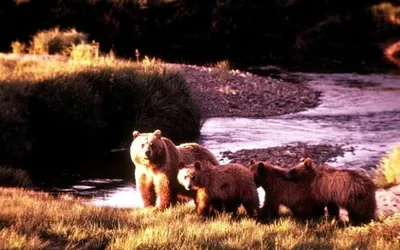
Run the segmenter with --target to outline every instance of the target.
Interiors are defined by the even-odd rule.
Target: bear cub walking
[[[376,209],[377,207],[375,195],[376,187],[373,181],[363,173],[360,173],[354,170],[344,169],[337,169],[326,166],[313,166],[311,158],[306,158],[303,162],[291,168],[287,174],[288,179],[294,182],[308,183],[310,193],[317,202],[326,203],[333,203],[341,207],[345,208],[348,212],[350,222],[356,225],[363,223],[367,223],[376,218]]]
[[[305,182],[293,182],[288,180],[286,176],[288,170],[273,165],[268,162],[258,161],[251,159],[250,164],[250,169],[253,174],[256,185],[263,188],[265,192],[264,204],[261,210],[261,219],[268,220],[278,217],[279,206],[283,205],[290,209],[294,217],[301,220],[306,219],[315,219],[324,215],[324,210],[325,204],[316,201],[311,195],[309,191],[308,184]],[[332,215],[337,209],[333,206],[328,206],[329,213]]]
[[[193,169],[190,171],[185,171],[186,175],[179,177],[180,183],[188,190],[197,190],[197,214],[200,216],[209,216],[211,206],[217,204],[221,204],[227,212],[236,213],[239,206],[243,205],[248,215],[254,218],[258,216],[259,202],[257,188],[254,182],[252,173],[245,167],[239,164],[229,164],[217,166],[214,166],[210,164],[204,164],[197,161],[193,167],[188,166],[187,170]]]

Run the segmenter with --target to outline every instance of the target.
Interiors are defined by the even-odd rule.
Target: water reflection
[[[95,205],[100,206],[109,206],[113,207],[126,208],[143,207],[143,203],[140,197],[138,192],[137,192],[133,185],[120,184],[122,186],[115,189],[110,192],[105,192],[102,196],[98,196],[89,202]]]

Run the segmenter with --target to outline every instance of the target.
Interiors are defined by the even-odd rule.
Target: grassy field
[[[130,143],[132,130],[147,131],[162,130],[164,135],[170,138],[176,143],[196,140],[200,133],[201,123],[201,114],[198,105],[193,101],[188,84],[179,73],[166,69],[162,63],[147,58],[138,62],[117,59],[111,55],[106,56],[82,58],[78,60],[67,60],[60,56],[56,59],[49,56],[24,55],[25,59],[21,59],[21,55],[3,55],[0,60],[0,164],[18,165],[22,161],[35,161],[53,164],[53,162],[63,158],[63,162],[70,160],[75,161],[81,157],[99,155],[121,145]]]
[[[270,224],[258,224],[252,220],[245,218],[235,220],[224,214],[220,215],[214,220],[203,221],[196,216],[191,206],[180,206],[161,212],[156,212],[149,209],[126,209],[103,207],[97,207],[85,204],[83,200],[67,196],[52,197],[48,194],[20,189],[0,188],[0,246],[4,249],[400,249],[400,216],[389,217],[362,227],[340,227],[335,223],[327,221],[300,223],[287,217],[279,219]]]

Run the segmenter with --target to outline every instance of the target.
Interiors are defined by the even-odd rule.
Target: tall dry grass
[[[88,35],[84,33],[76,31],[76,29],[62,30],[61,31],[59,27],[55,27],[55,28],[47,30],[43,30],[38,32],[32,37],[32,41],[30,42],[29,51],[32,54],[59,54],[64,52],[72,47],[72,46],[84,43],[88,43],[87,42]]]
[[[398,249],[400,245],[400,216],[387,217],[380,222],[373,223],[360,227],[341,227],[334,223],[327,221],[301,223],[287,217],[278,219],[270,224],[259,224],[252,220],[245,217],[234,219],[225,214],[221,214],[214,220],[202,220],[195,214],[193,207],[184,205],[168,209],[164,212],[156,212],[149,209],[124,209],[105,207],[97,207],[84,204],[84,200],[77,199],[69,196],[52,197],[48,194],[18,189],[10,189],[0,188],[0,245],[6,249]]]

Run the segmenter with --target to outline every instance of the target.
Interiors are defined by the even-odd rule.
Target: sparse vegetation
[[[1,220],[0,239],[0,245],[6,249],[67,249],[210,249],[362,249],[398,249],[400,245],[400,216],[388,217],[379,222],[375,222],[361,227],[343,227],[333,222],[326,221],[302,223],[297,222],[289,217],[279,219],[269,224],[258,224],[253,220],[245,218],[234,220],[225,214],[221,214],[214,220],[203,221],[193,212],[193,207],[184,205],[169,209],[164,212],[156,212],[151,209],[124,209],[105,207],[98,207],[84,204],[85,200],[74,198],[70,196],[60,196],[55,198],[47,194],[19,189],[10,189],[0,188],[0,216]]]
[[[168,70],[159,61],[147,58],[142,62],[138,63],[116,59],[111,55],[103,57],[90,52],[88,57],[83,52],[74,59],[61,61],[47,56],[42,59],[38,56],[25,59],[16,58],[12,59],[0,58],[0,162],[10,164],[33,160],[40,162],[44,161],[54,166],[52,162],[57,161],[58,165],[93,155],[99,156],[113,148],[131,142],[131,134],[134,129],[142,131],[161,129],[163,133],[177,143],[196,140],[200,133],[201,123],[201,115],[198,105],[192,99],[189,87],[183,78],[176,72]],[[79,45],[72,48],[72,54],[79,50]],[[40,168],[43,164],[37,164]]]
[[[88,61],[94,60],[98,60],[99,58],[100,53],[99,48],[99,44],[93,41],[91,44],[82,43],[77,45],[73,44],[72,43],[72,47],[67,49],[64,53],[65,53],[69,56],[71,60],[90,60]]]
[[[27,49],[25,44],[18,41],[14,41],[11,43],[12,53],[17,54],[23,54],[27,52]]]
[[[379,188],[389,188],[396,185],[400,184],[400,144],[395,147],[393,151],[383,156],[378,165],[375,175],[375,182]]]
[[[82,32],[78,32],[74,29],[66,30],[61,30],[57,27],[52,29],[40,31],[34,35],[30,43],[29,50],[31,54],[41,54],[39,55],[48,54],[60,54],[71,49],[73,45],[79,45],[77,44],[87,43],[87,39],[88,35]]]

